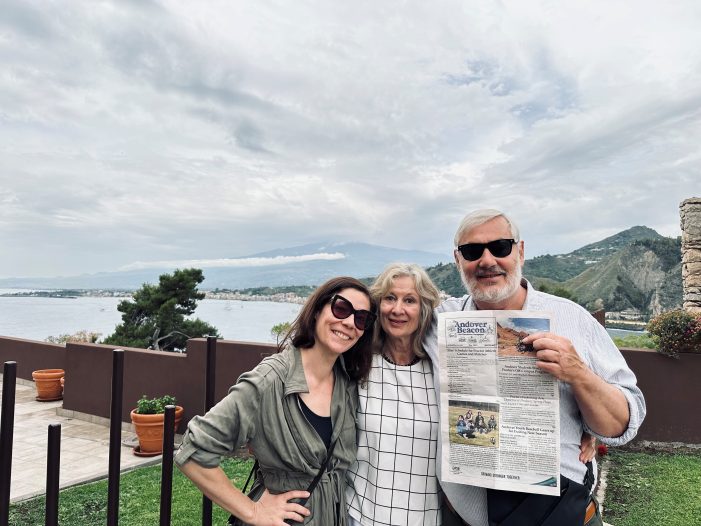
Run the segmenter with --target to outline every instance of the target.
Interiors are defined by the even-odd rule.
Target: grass
[[[482,434],[475,430],[475,437],[470,439],[464,438],[456,434],[456,424],[459,414],[465,414],[468,408],[473,410],[473,421],[477,414],[479,408],[464,406],[452,406],[449,408],[450,430],[449,439],[451,443],[456,443],[466,445],[489,447],[493,448],[498,446],[498,431]],[[493,414],[498,421],[499,413],[480,409],[484,417],[486,423]],[[490,443],[493,437],[495,440],[495,444]]]
[[[634,526],[660,524],[667,526],[701,526],[701,451],[690,451],[686,453],[609,451],[609,467],[605,500],[604,520],[616,526]]]
[[[119,522],[120,526],[136,526],[159,524],[161,464],[124,473],[121,478],[120,489]],[[107,490],[107,479],[92,483],[73,487],[61,491],[59,501],[59,524],[66,526],[104,526],[106,522]],[[174,467],[171,525],[176,526],[189,526],[201,523],[201,492]],[[40,526],[44,524],[45,498],[42,496],[10,505],[9,526]],[[223,469],[239,488],[244,484],[252,466],[252,461],[232,458],[225,460],[222,464]],[[213,509],[213,524],[225,524],[229,514],[215,505]]]
[[[604,520],[616,526],[637,526],[651,524],[663,524],[667,526],[701,526],[701,451],[677,452],[637,452],[609,449],[608,472]],[[160,496],[160,464],[122,474],[120,488],[120,526],[137,526],[158,524]],[[71,487],[61,492],[59,504],[59,523],[65,526],[103,526],[106,522],[107,480]],[[176,468],[173,479],[172,526],[188,526],[201,523],[201,493]],[[45,497],[39,497],[11,505],[9,526],[40,526],[44,524]],[[233,458],[223,461],[222,466],[229,477],[238,487],[242,486],[252,466],[252,461]],[[214,505],[213,510],[213,524],[225,524],[228,514]]]
[[[617,347],[622,348],[643,348],[656,349],[659,345],[647,334],[641,334],[639,335],[628,335],[624,337],[614,337],[613,340]]]

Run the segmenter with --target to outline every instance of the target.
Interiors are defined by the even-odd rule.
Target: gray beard
[[[521,285],[522,275],[522,268],[518,264],[514,272],[506,274],[506,282],[504,286],[500,288],[491,287],[487,290],[481,289],[476,278],[469,278],[465,275],[462,266],[458,268],[461,279],[466,289],[471,295],[474,301],[486,303],[500,303],[512,297],[518,290]]]

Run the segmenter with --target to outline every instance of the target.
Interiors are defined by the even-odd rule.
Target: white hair
[[[466,215],[461,222],[455,235],[454,242],[455,247],[457,247],[463,235],[472,229],[498,217],[503,217],[509,226],[512,238],[516,241],[520,241],[520,235],[518,227],[513,220],[504,213],[496,209],[479,209]]]

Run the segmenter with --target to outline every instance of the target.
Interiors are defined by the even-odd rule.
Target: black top
[[[301,398],[298,396],[300,407],[304,415],[323,441],[328,451],[331,442],[332,428],[332,424],[331,417],[322,417],[311,411]]]

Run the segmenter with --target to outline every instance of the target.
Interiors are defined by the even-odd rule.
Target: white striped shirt
[[[560,416],[561,474],[581,484],[587,467],[578,460],[582,432],[585,430],[606,444],[616,446],[625,444],[634,438],[645,416],[646,408],[642,393],[636,384],[636,377],[627,365],[624,358],[603,327],[582,307],[572,301],[535,290],[525,279],[528,294],[522,310],[550,312],[552,316],[550,331],[570,340],[579,355],[590,369],[605,381],[619,388],[627,399],[630,415],[628,427],[622,435],[614,438],[601,436],[589,429],[583,421],[569,384],[560,381]],[[486,489],[477,487],[451,483],[440,483],[450,502],[466,522],[473,526],[487,526]],[[477,310],[472,298],[466,295],[462,298],[450,298],[437,307],[436,312],[448,312]],[[439,364],[435,322],[433,328],[426,337],[425,348],[432,360],[435,368]],[[436,370],[434,374],[436,392],[440,400],[440,379]],[[440,440],[437,460],[438,472],[440,479]]]

